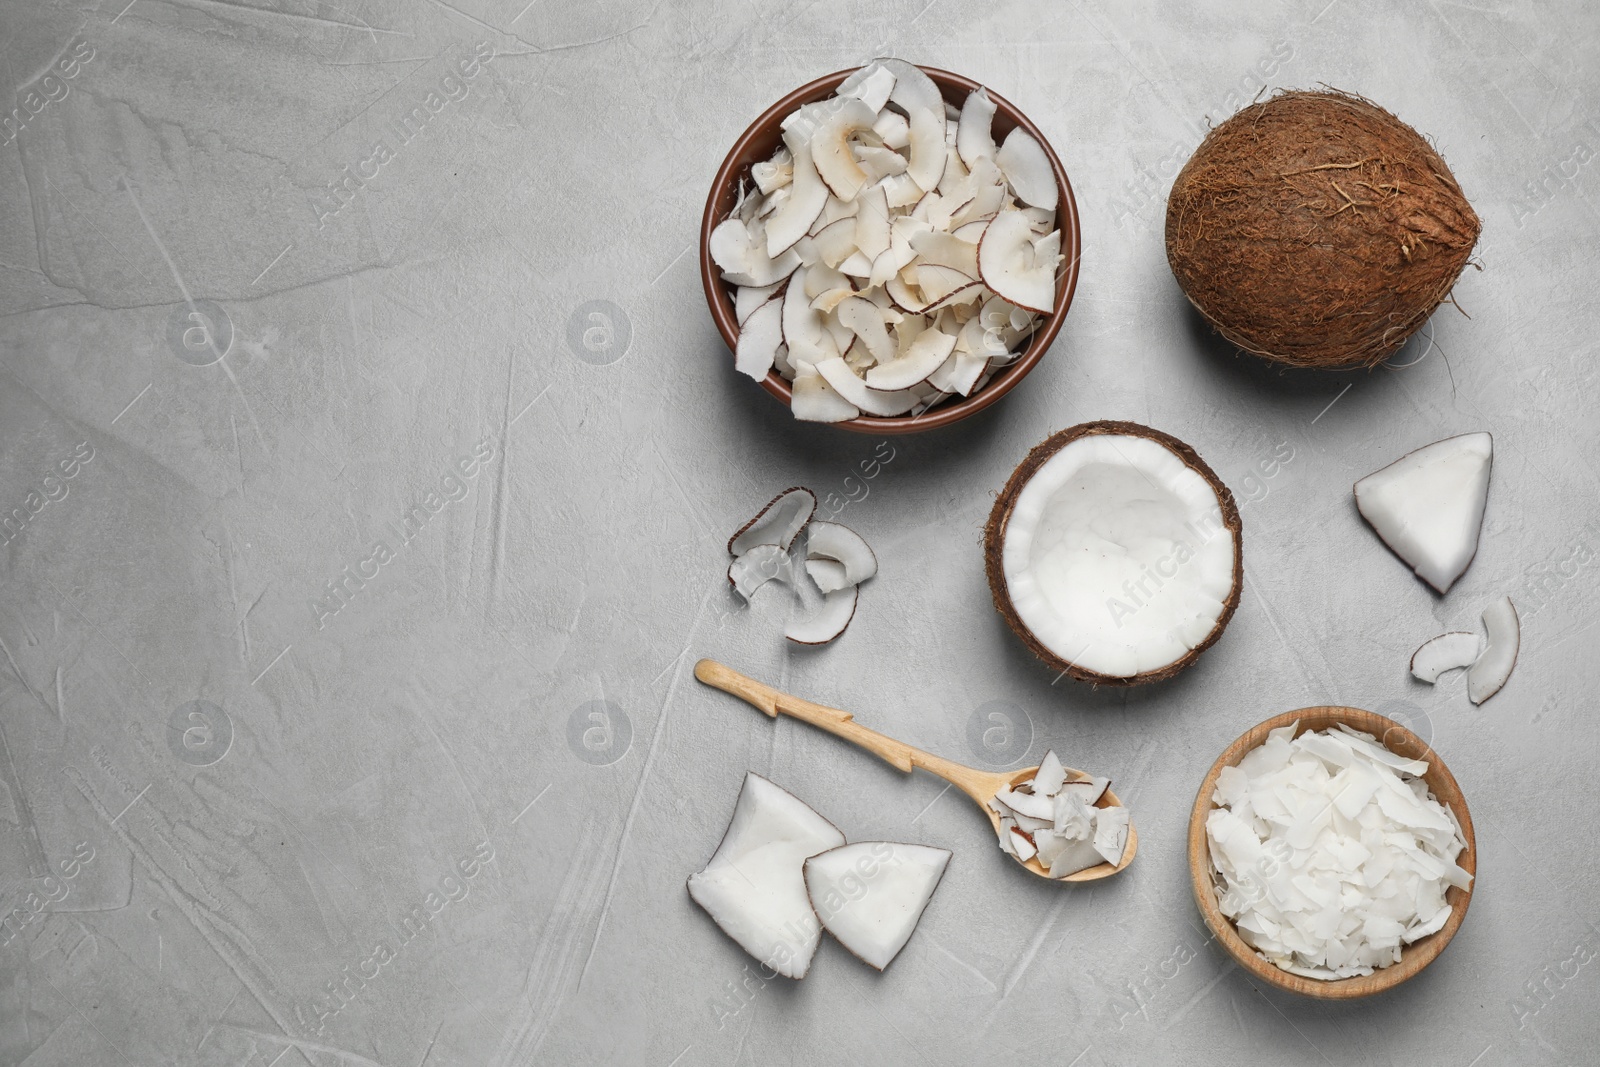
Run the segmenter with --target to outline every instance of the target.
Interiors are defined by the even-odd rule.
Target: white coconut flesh
[[[1429,792],[1423,777],[1429,765],[1391,753],[1370,735],[1343,727],[1295,736],[1298,723],[1276,729],[1234,767],[1223,768],[1214,790],[1206,830],[1218,907],[1234,924],[1241,938],[1278,967],[1298,975],[1327,980],[1363,975],[1400,961],[1403,947],[1443,928],[1452,911],[1445,894],[1449,887],[1470,888],[1473,877],[1455,862],[1467,845],[1455,815]]]
[[[951,855],[949,850],[923,845],[886,842],[855,842],[808,858],[804,865],[804,877],[811,903],[823,927],[860,960],[881,971],[889,965],[909,940],[940,882]]]
[[[1355,483],[1354,492],[1359,511],[1391,550],[1414,569],[1415,573],[1441,594],[1447,591],[1468,567],[1476,552],[1490,481],[1493,448],[1491,434],[1481,432],[1457,436],[1430,444]]]
[[[877,569],[876,557],[868,543],[855,531],[839,523],[819,520],[810,524],[807,535],[807,561],[835,561],[843,567],[845,583],[855,585],[874,577]]]
[[[1034,858],[1056,879],[1104,864],[1119,865],[1125,851],[1131,822],[1128,809],[1118,806],[1101,808],[1094,806],[1109,786],[1109,778],[1071,777],[1053,751],[1048,751],[1032,779],[1001,789],[987,805],[999,816],[999,847],[1023,863]]]
[[[1212,485],[1165,446],[1142,436],[1101,434],[1077,437],[1040,466],[1019,493],[1005,527],[1002,558],[1007,593],[1018,618],[1042,645],[1061,660],[1099,674],[1123,679],[1167,667],[1207,640],[1226,611],[1232,588],[1236,548]]]
[[[728,570],[728,578],[739,594],[748,601],[763,586],[769,581],[776,580],[791,584],[794,580],[791,560],[786,550],[775,544],[764,544],[754,546],[734,559]]]
[[[1497,693],[1507,681],[1516,663],[1520,645],[1520,626],[1517,612],[1509,597],[1504,597],[1484,611],[1483,617],[1487,638],[1485,650],[1468,671],[1468,695],[1473,704],[1481,704]]]
[[[810,521],[816,506],[816,495],[806,487],[796,487],[784,491],[770,501],[729,540],[728,551],[736,557],[757,546],[770,544],[786,550]]]
[[[1483,641],[1477,633],[1459,631],[1442,634],[1431,639],[1418,648],[1411,658],[1411,674],[1419,680],[1429,684],[1435,684],[1439,677],[1448,671],[1470,667],[1477,661],[1483,649]]]
[[[790,625],[785,631],[785,637],[792,642],[803,645],[818,645],[830,643],[842,634],[852,620],[858,603],[858,586],[849,585],[824,594],[820,608],[815,613]]]
[[[843,564],[833,560],[823,558],[809,559],[805,562],[805,569],[808,575],[816,585],[819,591],[825,594],[844,588],[852,583],[848,579],[847,572]]]
[[[735,286],[736,370],[760,381],[774,371],[791,383],[791,411],[801,421],[838,422],[860,417],[918,416],[948,396],[974,396],[1002,368],[1019,358],[1044,317],[1053,311],[1063,235],[1055,227],[1059,186],[1045,148],[1022,130],[1013,130],[997,148],[991,129],[997,106],[982,88],[971,93],[958,113],[947,106],[938,87],[919,67],[887,58],[853,72],[831,98],[801,106],[782,121],[783,143],[771,158],[757,163],[730,216],[714,229],[707,246],[725,281]]]
[[[804,978],[820,939],[821,926],[807,896],[803,867],[805,859],[846,843],[843,833],[792,794],[753,772],[746,777],[725,836],[706,867],[688,878],[688,893],[735,942],[769,968],[792,978]]]

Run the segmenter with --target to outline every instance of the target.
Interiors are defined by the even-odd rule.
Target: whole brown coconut
[[[1187,298],[1224,337],[1248,352],[1289,365],[1322,368],[1375,365],[1394,353],[1448,295],[1475,245],[1481,224],[1443,160],[1423,138],[1393,115],[1362,97],[1332,91],[1286,91],[1242,110],[1210,132],[1174,181],[1165,218],[1168,261]]]

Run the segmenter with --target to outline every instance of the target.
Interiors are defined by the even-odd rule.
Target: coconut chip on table
[[[1427,641],[1414,652],[1410,662],[1412,677],[1429,684],[1436,684],[1441,675],[1455,669],[1467,669],[1469,699],[1475,704],[1482,704],[1496,694],[1508,680],[1517,661],[1520,647],[1520,624],[1518,614],[1510,596],[1505,596],[1491,603],[1481,614],[1487,636],[1465,631],[1446,632]]]
[[[857,606],[859,585],[876,575],[877,560],[866,540],[841,523],[813,519],[817,503],[814,491],[797,485],[778,494],[730,538],[727,549],[734,558],[728,569],[728,582],[747,603],[771,580],[790,586],[802,599],[818,602],[814,612],[786,628],[785,637],[799,645],[825,645],[840,636],[852,621]],[[804,533],[802,558],[797,560],[793,550]]]
[[[1130,813],[1122,806],[1099,808],[1095,806],[1110,785],[1109,779],[1083,775],[1072,779],[1053,751],[1047,751],[1033,779],[1000,790],[988,805],[1000,817],[999,847],[1022,862],[1036,857],[1052,878],[1061,878],[1104,863],[1120,864],[1126,845]]]
[[[791,412],[803,421],[836,422],[866,416],[917,416],[949,396],[971,396],[983,388],[996,370],[1016,360],[1044,316],[1053,311],[1062,237],[1055,224],[1059,188],[1047,152],[1020,127],[996,146],[990,125],[996,108],[983,88],[972,91],[959,111],[946,104],[938,87],[919,67],[885,58],[850,74],[832,97],[799,108],[782,121],[783,143],[770,159],[754,164],[730,214],[711,234],[708,247],[725,281],[735,287],[735,310],[740,326],[735,368],[759,381],[775,368],[792,386]]]
[[[1472,876],[1455,863],[1467,843],[1454,813],[1432,796],[1422,778],[1429,765],[1391,753],[1371,735],[1345,726],[1294,736],[1299,722],[1270,731],[1265,742],[1219,774],[1206,826],[1217,905],[1246,943],[1284,971],[1325,981],[1364,975],[1399,961],[1403,947],[1441,929],[1450,917],[1447,887],[1471,888]]]

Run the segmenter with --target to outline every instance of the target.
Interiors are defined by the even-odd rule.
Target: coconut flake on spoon
[[[994,505],[985,532],[986,568],[993,601],[1006,622],[1034,653],[1054,669],[1096,684],[1130,685],[1166,679],[1191,663],[1219,637],[1237,606],[1242,580],[1240,517],[1230,492],[1192,448],[1167,434],[1129,422],[1093,422],[1060,431],[1032,450],[1012,475]]]
[[[1047,752],[1033,778],[997,792],[989,806],[999,817],[999,848],[1023,862],[1036,858],[1052,878],[1062,878],[1105,863],[1118,866],[1126,850],[1130,820],[1126,807],[1095,807],[1110,785],[1109,779],[1084,776],[1069,781],[1067,771],[1052,750]]]

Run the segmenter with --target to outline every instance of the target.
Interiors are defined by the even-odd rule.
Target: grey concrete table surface
[[[1597,663],[1596,210],[1593,197],[1600,11],[1580,2],[1202,4],[1000,3],[563,5],[541,0],[115,0],[101,5],[4,2],[0,28],[0,213],[0,768],[0,1065],[133,1065],[933,1063],[1579,1065],[1597,1057]],[[1083,280],[1065,328],[1042,364],[1002,404],[952,430],[886,441],[801,425],[733,369],[705,309],[696,268],[696,229],[710,176],[735,136],[771,101],[809,78],[889,53],[970,75],[1024,107],[1067,162],[1084,220]],[[1434,138],[1484,220],[1477,261],[1431,324],[1388,366],[1366,374],[1282,374],[1235,353],[1198,326],[1167,271],[1160,236],[1167,186],[1206,128],[1268,88],[1321,83],[1365,93]],[[1328,701],[1388,712],[1429,738],[1462,782],[1478,826],[1479,884],[1466,924],[1432,969],[1377,1000],[1334,1005],[1281,995],[1248,979],[1209,941],[1188,892],[1182,836],[1198,780],[1228,741],[1269,714]],[[1173,682],[1120,693],[1054,680],[1006,631],[987,600],[977,540],[993,494],[1023,452],[1054,429],[1095,417],[1143,421],[1193,442],[1242,501],[1247,585],[1224,640]],[[745,771],[791,787],[855,838],[924,841],[955,850],[948,875],[904,954],[881,976],[826,940],[804,982],[764,981],[682,888],[715,847]],[[793,722],[774,723],[691,678],[706,654],[932,750],[989,767],[1035,761],[1047,746],[1114,779],[1139,821],[1142,848],[1128,873],[1089,887],[1056,887],[1009,868],[966,801]],[[808,484],[874,545],[882,564],[847,635],[820,652],[785,648],[781,593],[741,610],[724,583],[725,538],[759,503],[790,484]],[[1447,597],[1426,591],[1358,520],[1349,484],[1423,442],[1481,428],[1495,434],[1494,481],[1478,559]],[[1510,592],[1524,612],[1523,658],[1504,692],[1474,708],[1457,678],[1430,689],[1407,679],[1410,650]]]

